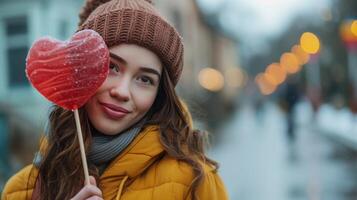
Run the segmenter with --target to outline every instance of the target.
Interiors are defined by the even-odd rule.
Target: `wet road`
[[[222,137],[210,153],[212,157],[221,163],[220,173],[228,189],[231,199],[236,200],[357,200],[357,153],[337,142],[332,138],[328,138],[317,130],[313,123],[303,124],[296,128],[296,137],[294,141],[289,141],[286,132],[285,115],[275,104],[267,103],[260,112],[256,112],[251,105],[244,106],[219,130]]]

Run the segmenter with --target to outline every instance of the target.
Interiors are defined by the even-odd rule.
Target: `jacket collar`
[[[159,158],[161,157],[164,152],[164,149],[160,142],[159,127],[152,125],[150,126],[146,126],[125,150],[111,162],[107,168],[103,173],[100,178],[103,182],[108,178],[112,180],[118,178],[120,179],[125,176],[129,176],[130,179],[140,174]]]

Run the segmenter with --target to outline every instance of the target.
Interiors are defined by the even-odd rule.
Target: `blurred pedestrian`
[[[301,92],[300,92],[298,83],[296,79],[289,79],[286,84],[285,91],[283,95],[283,97],[286,107],[285,105],[286,113],[286,117],[287,131],[286,129],[287,137],[289,142],[294,142],[296,137],[296,129],[294,121],[294,112],[295,106],[298,102],[300,97]]]

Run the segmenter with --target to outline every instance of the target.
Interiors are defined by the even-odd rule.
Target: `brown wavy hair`
[[[165,67],[164,66],[162,79],[160,81],[159,90],[154,103],[147,115],[147,125],[159,125],[160,129],[160,140],[167,154],[191,166],[194,174],[194,178],[190,186],[188,194],[193,200],[198,199],[196,191],[203,179],[204,173],[202,163],[206,163],[218,170],[218,163],[206,157],[205,152],[205,144],[207,137],[207,132],[193,129],[191,122],[191,117],[189,111],[177,95],[173,84]],[[57,200],[70,199],[83,187],[84,179],[84,174],[81,162],[80,151],[73,112],[54,105],[49,117],[49,129],[47,135],[46,148],[43,152],[42,159],[39,168],[39,172],[38,180],[41,200]],[[80,108],[79,111],[86,152],[88,152],[92,139],[91,134],[92,126],[84,108]],[[80,14],[80,24],[84,22],[89,15],[95,8],[110,0],[87,0]],[[92,164],[88,162],[89,173],[96,178],[98,184],[99,182],[99,173],[97,168]]]
[[[190,113],[177,95],[167,72],[164,67],[162,79],[160,83],[158,94],[153,105],[147,115],[148,118],[147,125],[159,125],[160,129],[160,140],[167,154],[191,166],[195,177],[192,182],[187,195],[193,200],[198,199],[196,191],[203,179],[204,173],[202,163],[206,163],[218,170],[218,163],[206,157],[205,152],[205,142],[207,138],[207,131],[193,130],[190,121]],[[81,162],[80,151],[73,112],[54,105],[49,117],[49,128],[46,149],[39,167],[40,197],[41,200],[56,200],[69,199],[75,195],[83,186],[84,180],[84,174]],[[86,152],[89,148],[91,143],[91,124],[85,111],[82,107],[79,111]],[[99,182],[99,174],[97,169],[93,164],[89,163],[89,173],[96,178],[98,184]]]

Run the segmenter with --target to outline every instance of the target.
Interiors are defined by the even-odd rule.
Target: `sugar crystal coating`
[[[78,32],[68,41],[63,42],[58,40],[47,37],[42,38],[34,42],[28,53],[26,60],[26,73],[27,77],[32,84],[41,94],[54,103],[66,109],[72,110],[77,109],[84,105],[102,84],[105,80],[109,72],[109,51],[103,39],[99,34],[92,30],[83,30]]]

